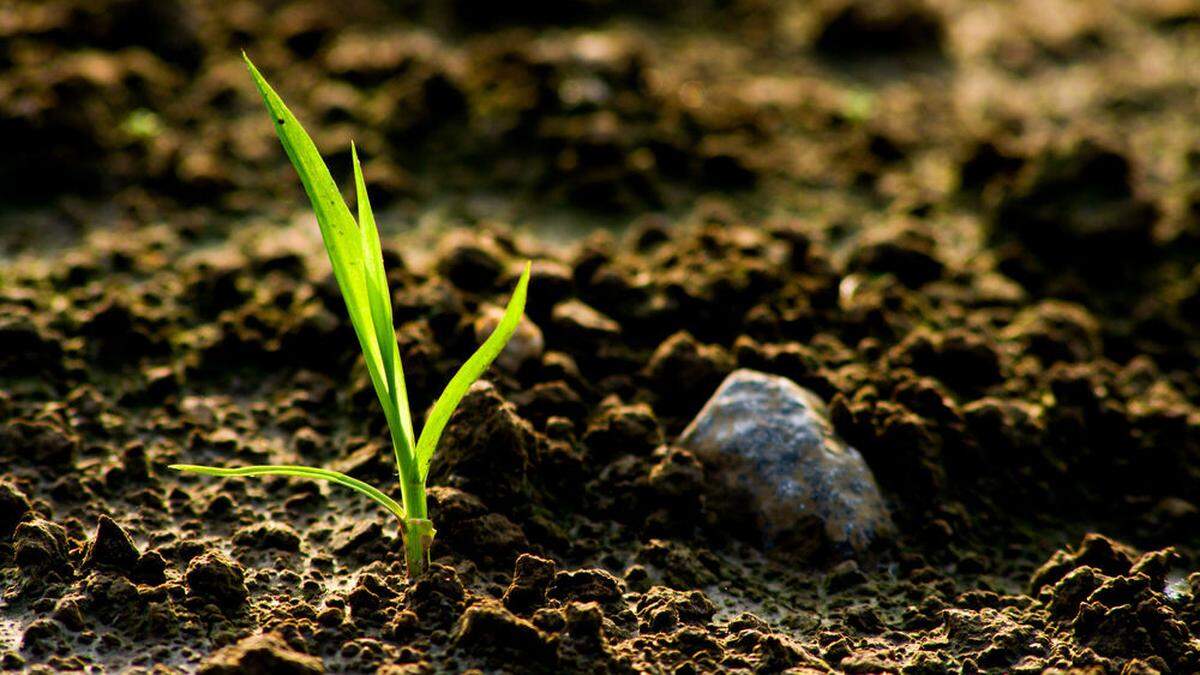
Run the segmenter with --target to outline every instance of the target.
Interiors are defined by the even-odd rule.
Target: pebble
[[[801,551],[813,547],[814,522],[820,524],[835,554],[851,556],[894,534],[894,526],[869,467],[858,452],[834,434],[824,403],[812,392],[783,377],[741,368],[728,376],[681,435],[678,445],[695,453],[710,469],[708,477],[717,479],[723,488],[748,496],[766,548]]]

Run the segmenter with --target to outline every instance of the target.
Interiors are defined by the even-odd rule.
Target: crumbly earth
[[[1190,673],[1200,668],[1200,131],[1200,8],[1184,0],[895,1],[559,2],[50,0],[0,5],[0,590],[0,669],[152,672],[513,672]],[[245,47],[309,128],[344,182],[351,138],[357,140],[382,224],[399,339],[415,411],[425,411],[511,289],[522,260],[536,259],[527,319],[538,327],[471,391],[449,425],[431,474],[430,512],[439,530],[430,574],[408,582],[394,524],[382,510],[343,489],[288,480],[228,481],[169,473],[167,463],[302,463],[329,466],[396,491],[384,425],[305,201],[238,58]],[[826,399],[836,430],[864,454],[884,493],[900,533],[858,560],[839,560],[819,537],[764,551],[752,519],[691,454],[671,444],[723,377],[740,366],[787,376]]]

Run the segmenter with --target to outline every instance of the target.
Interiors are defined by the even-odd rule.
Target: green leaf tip
[[[381,359],[382,377],[386,392],[378,392],[383,406],[392,408],[388,419],[399,425],[399,429],[392,427],[394,449],[398,470],[402,471],[406,465],[411,466],[415,443],[404,375],[393,323],[392,301],[382,257],[382,247],[356,147],[352,140],[351,145],[353,170],[358,211],[358,225],[368,308],[376,342]]]
[[[511,298],[500,321],[492,333],[476,351],[460,368],[452,378],[435,403],[417,442],[417,456],[422,482],[427,478],[430,463],[445,426],[471,385],[480,378],[496,357],[502,352],[514,333],[524,313],[531,270],[532,261],[527,261]]]
[[[398,463],[412,462],[411,423],[407,419],[406,397],[402,398],[403,384],[399,377],[398,352],[391,323],[390,295],[387,290],[378,239],[364,186],[360,191],[359,208],[362,228],[351,213],[318,150],[309,135],[247,56],[246,62],[252,77],[275,124],[276,132],[310,199],[338,286],[341,291],[373,385],[392,432]],[[386,299],[386,313],[373,306]]]

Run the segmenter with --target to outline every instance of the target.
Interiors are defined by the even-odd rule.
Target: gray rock
[[[873,542],[890,537],[895,530],[871,472],[860,454],[835,435],[821,398],[786,378],[741,368],[727,377],[680,437],[679,445],[693,452],[710,468],[709,475],[730,498],[730,503],[741,504],[761,529],[766,547],[813,554],[822,544],[822,534],[834,551],[843,555],[865,551]]]

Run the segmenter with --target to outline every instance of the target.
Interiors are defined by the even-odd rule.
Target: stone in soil
[[[866,551],[874,542],[888,539],[895,531],[873,476],[861,455],[834,434],[825,406],[817,396],[786,378],[742,368],[728,376],[680,437],[679,445],[694,452],[710,469],[710,476],[723,488],[742,499],[762,533],[764,546],[777,551],[811,555],[815,552],[813,538],[823,532],[834,552],[843,555]]]

